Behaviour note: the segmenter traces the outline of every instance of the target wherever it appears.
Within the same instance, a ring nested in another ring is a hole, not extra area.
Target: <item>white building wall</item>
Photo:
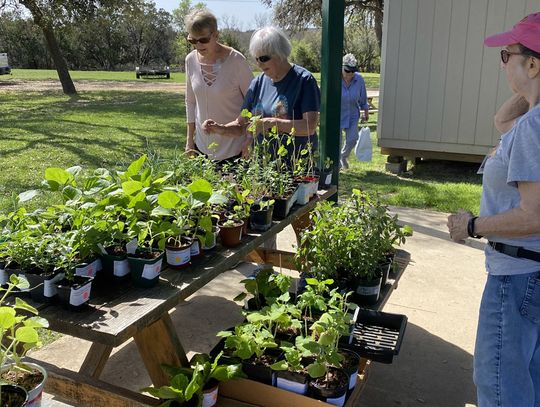
[[[427,151],[445,153],[483,155],[498,142],[499,136],[493,125],[493,116],[497,109],[511,94],[500,66],[499,49],[483,47],[483,40],[488,35],[510,29],[518,21],[529,13],[540,10],[540,0],[385,0],[385,7],[381,75],[381,88],[378,130],[379,146],[385,148]]]

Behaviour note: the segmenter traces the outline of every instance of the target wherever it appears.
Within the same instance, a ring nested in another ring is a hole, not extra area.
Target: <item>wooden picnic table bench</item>
[[[168,384],[168,379],[160,364],[187,365],[187,358],[169,315],[171,309],[222,273],[232,268],[266,241],[281,231],[288,225],[301,219],[312,210],[318,201],[327,199],[336,193],[337,188],[333,186],[325,191],[319,191],[316,197],[303,206],[294,206],[287,219],[274,223],[268,231],[259,234],[251,233],[243,238],[241,245],[233,249],[218,248],[204,253],[202,257],[193,261],[191,266],[182,270],[165,269],[161,272],[159,284],[152,288],[143,289],[134,287],[129,284],[110,291],[94,291],[88,308],[80,312],[70,312],[56,305],[32,304],[40,309],[40,315],[48,320],[51,330],[93,342],[78,372],[58,368],[50,364],[37,361],[50,372],[45,391],[73,402],[78,406],[88,405],[113,407],[157,405],[157,400],[110,383],[98,380],[114,348],[133,338],[153,384],[159,386]]]

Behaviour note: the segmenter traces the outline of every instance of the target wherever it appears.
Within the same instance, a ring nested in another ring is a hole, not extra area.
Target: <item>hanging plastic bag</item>
[[[372,160],[372,144],[370,136],[370,131],[369,127],[362,127],[359,132],[359,137],[355,149],[355,154],[358,161],[362,161],[367,162]]]

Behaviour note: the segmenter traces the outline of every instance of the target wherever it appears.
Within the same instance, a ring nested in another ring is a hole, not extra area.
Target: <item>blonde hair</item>
[[[197,35],[202,34],[206,31],[210,31],[210,33],[217,32],[217,20],[214,14],[205,8],[197,8],[188,14],[185,18],[185,26],[186,30],[189,34],[193,34]]]

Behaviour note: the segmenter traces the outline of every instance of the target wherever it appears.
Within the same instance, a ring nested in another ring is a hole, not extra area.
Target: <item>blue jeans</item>
[[[481,302],[474,361],[474,381],[477,387],[478,407],[540,407],[540,272],[530,274],[499,276],[489,275],[486,284]]]

